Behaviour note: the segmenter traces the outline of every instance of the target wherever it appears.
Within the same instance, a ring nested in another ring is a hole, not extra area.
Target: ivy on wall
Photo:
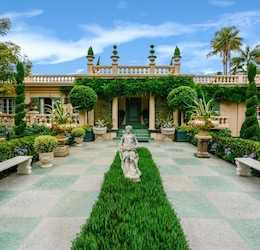
[[[207,100],[208,99],[214,98],[219,101],[232,102],[239,103],[245,101],[246,91],[246,85],[238,86],[222,86],[214,84],[203,85],[199,85],[195,84],[191,76],[166,76],[162,77],[147,78],[137,79],[133,79],[113,78],[115,79],[91,78],[87,77],[83,78],[77,78],[75,81],[75,85],[84,85],[93,88],[99,97],[111,100],[115,97],[120,96],[132,96],[136,94],[143,94],[150,93],[156,97],[160,97],[165,98],[171,90],[180,86],[189,86],[196,89],[196,90],[200,96],[203,92]],[[65,94],[69,93],[72,87],[68,86],[66,87],[61,87],[60,90],[61,93]],[[258,98],[260,98],[260,88],[258,88]]]
[[[94,110],[94,116],[95,122],[98,120],[104,120],[108,127],[111,128],[112,128],[112,112],[111,114],[112,106],[110,100],[105,99],[103,98],[99,98],[97,102],[97,104]]]

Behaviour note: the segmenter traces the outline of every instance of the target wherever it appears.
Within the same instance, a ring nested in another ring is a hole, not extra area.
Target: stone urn
[[[117,62],[119,58],[120,57],[116,55],[112,55],[111,58],[113,62],[113,64],[117,64]]]
[[[102,135],[106,134],[107,130],[107,126],[105,127],[98,127],[94,126],[93,129],[93,133],[98,136],[97,137],[96,139],[99,140],[103,140]]]
[[[48,152],[46,153],[39,153],[39,160],[40,160],[42,164],[41,167],[44,168],[48,168],[54,165],[51,163],[54,157],[54,152]]]
[[[64,157],[68,155],[69,153],[69,146],[67,145],[65,145],[67,140],[68,140],[68,136],[67,138],[63,133],[61,133],[56,136],[56,137],[58,141],[58,147],[55,149],[54,154],[55,157]]]
[[[161,127],[161,134],[163,134],[165,136],[164,141],[171,141],[173,140],[169,137],[172,135],[174,135],[175,131],[175,127],[169,128],[166,127],[166,128]]]
[[[83,144],[82,145],[84,137],[75,137],[74,140],[76,142],[76,146],[79,147],[81,147]]]
[[[148,57],[151,63],[154,63],[156,58],[156,56],[155,55],[152,55],[148,56]]]

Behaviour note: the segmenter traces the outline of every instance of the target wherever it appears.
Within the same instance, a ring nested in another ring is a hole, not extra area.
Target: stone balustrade
[[[51,121],[52,115],[50,114],[44,114],[34,113],[28,112],[25,118],[27,125],[37,124],[38,125],[43,125],[48,128],[51,128]],[[14,126],[14,114],[0,114],[0,126]],[[77,126],[79,126],[79,114],[77,113],[73,113],[71,116],[71,123]]]
[[[216,121],[218,121],[219,125],[212,130],[215,130],[227,129],[229,128],[229,124],[228,122],[229,116],[215,116],[214,119]]]
[[[25,81],[27,83],[73,83],[75,79],[75,75],[31,75],[27,77],[26,76]]]

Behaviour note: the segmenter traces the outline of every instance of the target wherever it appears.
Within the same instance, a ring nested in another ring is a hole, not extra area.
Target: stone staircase
[[[140,142],[145,142],[152,141],[155,139],[151,138],[150,133],[148,129],[148,127],[140,125],[138,126],[133,126],[133,130],[132,132],[136,137],[139,143]],[[121,126],[118,131],[117,133],[117,137],[114,138],[114,140],[120,140],[122,136],[123,132],[125,126]]]

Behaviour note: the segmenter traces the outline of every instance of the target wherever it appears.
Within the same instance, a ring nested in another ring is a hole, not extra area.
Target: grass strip
[[[159,171],[152,158],[151,154],[147,148],[138,148],[139,160],[139,168],[142,173],[141,182],[138,183],[124,178],[121,168],[121,163],[118,152],[108,172],[105,175],[103,184],[97,201],[94,205],[90,216],[72,244],[72,249],[76,250],[85,249],[148,249],[180,249],[182,250],[189,249],[187,242],[179,221],[163,189],[162,183]]]

